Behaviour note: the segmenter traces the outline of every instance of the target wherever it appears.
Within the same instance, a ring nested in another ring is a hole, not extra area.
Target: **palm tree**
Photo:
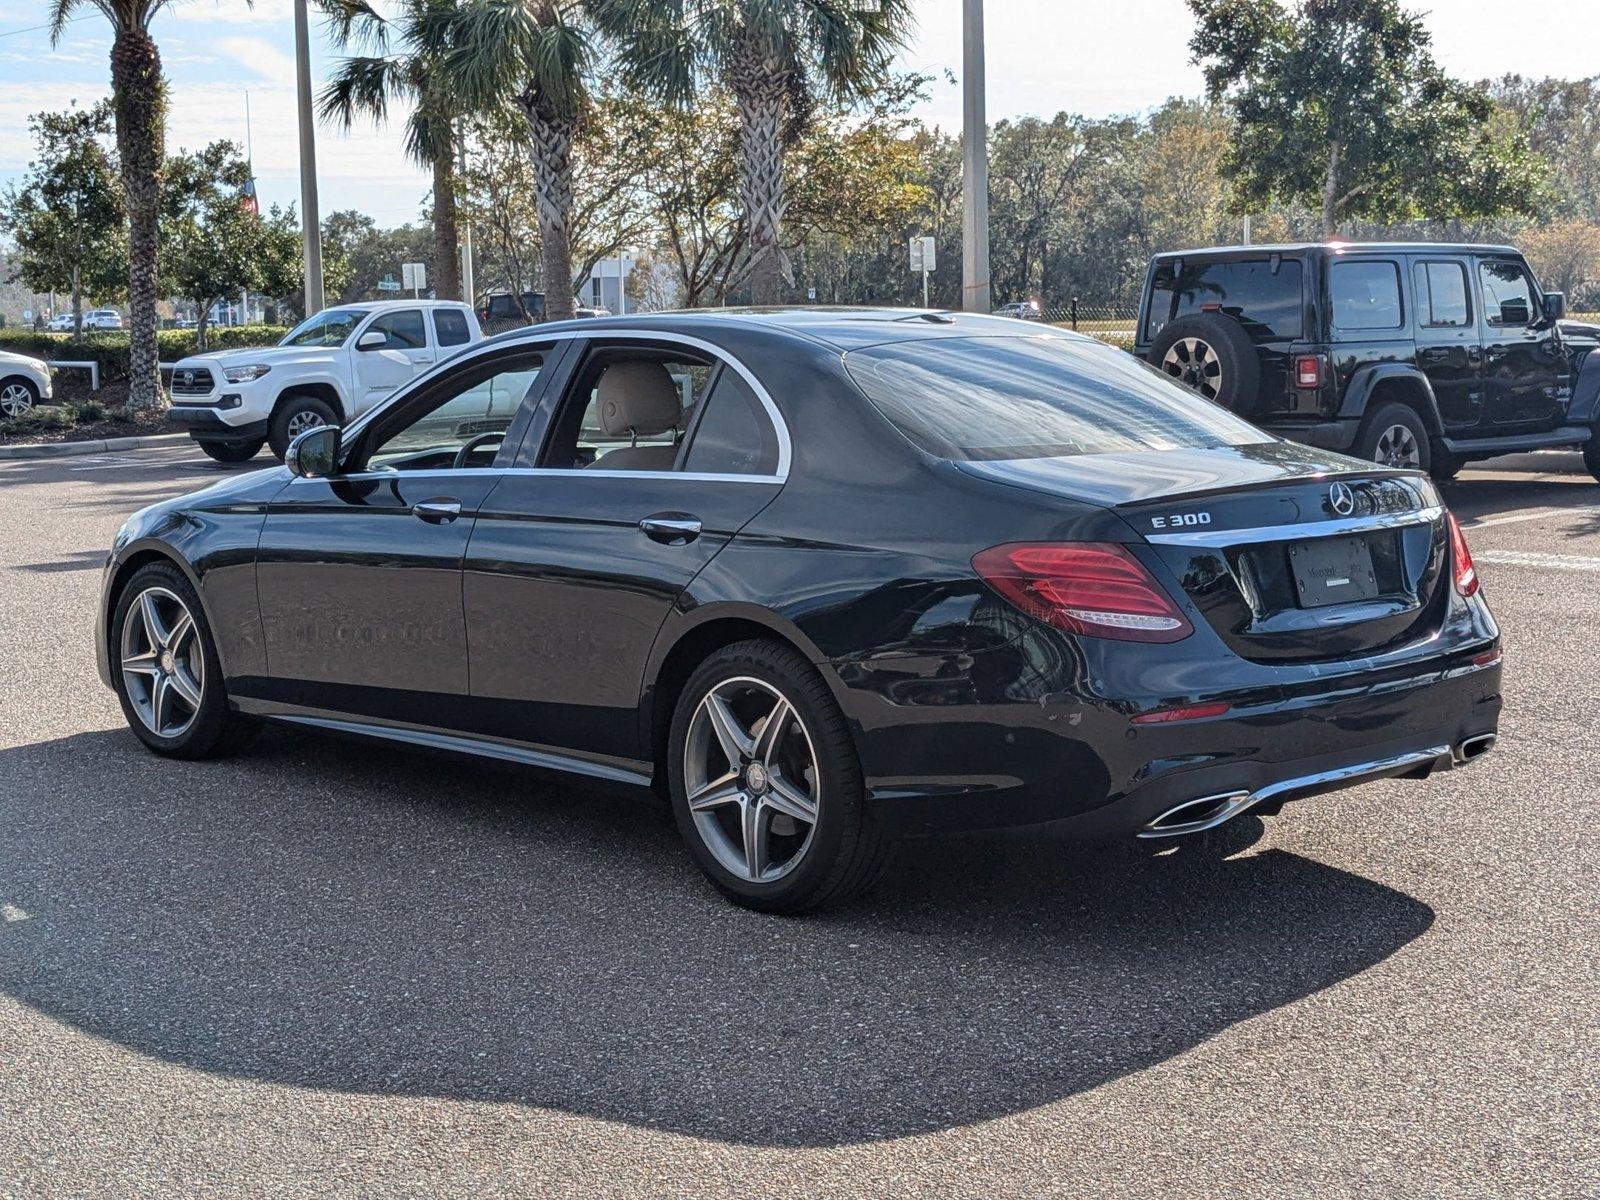
[[[591,105],[586,75],[594,49],[583,0],[466,0],[450,18],[431,22],[426,39],[445,53],[441,84],[474,108],[488,109],[511,101],[526,120],[530,138],[547,319],[559,320],[575,315],[571,243],[573,192],[571,157],[573,142]]]
[[[363,114],[382,124],[392,101],[408,101],[413,107],[405,132],[405,151],[420,165],[431,169],[433,180],[434,265],[437,294],[443,298],[460,298],[461,288],[455,188],[457,143],[454,124],[463,107],[444,83],[442,70],[449,47],[437,37],[442,29],[447,37],[457,0],[406,0],[392,19],[384,17],[365,0],[315,0],[329,20],[333,39],[342,51],[354,45],[373,52],[344,57],[318,99],[321,116],[339,121],[347,131]],[[401,48],[390,54],[391,39]]]
[[[617,40],[623,67],[632,82],[671,103],[688,105],[707,82],[726,86],[737,101],[741,138],[741,199],[749,231],[751,296],[758,305],[778,302],[785,268],[779,235],[787,204],[783,156],[805,130],[815,101],[823,96],[848,100],[882,75],[910,30],[912,0],[633,0],[593,0],[596,26]]]
[[[51,0],[50,25],[52,44],[57,44],[78,10],[89,7],[103,14],[113,26],[114,38],[111,51],[112,107],[128,223],[130,336],[129,408],[156,410],[163,401],[156,333],[157,324],[158,216],[161,205],[161,176],[164,159],[165,86],[158,47],[148,31],[151,20],[170,0]]]

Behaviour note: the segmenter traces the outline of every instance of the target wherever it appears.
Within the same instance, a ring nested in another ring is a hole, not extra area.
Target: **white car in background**
[[[57,315],[50,320],[48,327],[50,332],[71,332],[74,327],[73,313],[68,312]]]
[[[83,328],[99,330],[119,330],[123,328],[123,321],[120,313],[114,309],[94,309],[84,315]]]
[[[0,418],[12,418],[24,415],[36,405],[52,398],[51,372],[42,360],[19,354],[0,351]]]
[[[322,424],[344,425],[441,360],[484,336],[472,307],[455,301],[403,300],[342,305],[324,310],[303,321],[276,346],[194,354],[174,364],[170,382],[169,425],[189,433],[207,455],[220,462],[243,462],[255,456],[265,442],[281,460],[290,441],[304,431]]]

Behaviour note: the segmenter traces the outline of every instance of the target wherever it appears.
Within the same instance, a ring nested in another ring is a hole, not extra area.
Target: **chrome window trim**
[[[1153,544],[1220,548],[1246,543],[1312,540],[1324,536],[1375,531],[1437,522],[1444,514],[1443,506],[1432,506],[1412,512],[1370,515],[1319,522],[1227,530],[1210,530],[1145,534],[1146,540]]]
[[[410,479],[465,476],[540,476],[574,478],[666,479],[708,482],[752,483],[771,485],[785,482],[776,475],[758,475],[665,471],[599,470],[591,468],[565,468],[479,467],[475,468],[436,468],[412,471],[394,470],[376,470],[317,478],[321,481],[337,480]]]
[[[372,419],[447,368],[452,370],[483,356],[501,352],[525,352],[541,344],[578,340],[622,338],[685,346],[707,354],[739,372],[761,403],[772,423],[779,447],[777,469],[769,475],[711,475],[676,472],[594,470],[587,468],[506,468],[511,471],[569,475],[579,470],[597,477],[617,476],[635,478],[669,477],[696,480],[723,480],[768,483],[786,483],[792,461],[792,442],[788,426],[768,391],[743,362],[719,346],[692,335],[673,332],[630,328],[578,329],[539,334],[537,326],[530,326],[526,344],[521,339],[503,342],[485,342],[450,355],[369,410],[359,415],[345,429],[346,436],[353,439]],[[340,478],[360,478],[392,472],[365,472],[348,474]]]

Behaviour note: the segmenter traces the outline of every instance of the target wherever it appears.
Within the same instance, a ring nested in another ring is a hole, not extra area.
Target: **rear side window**
[[[1415,287],[1417,307],[1422,321],[1428,327],[1456,328],[1468,326],[1471,321],[1471,315],[1466,271],[1464,265],[1458,262],[1423,262],[1416,265],[1415,272]]]
[[[954,460],[994,460],[1262,443],[1274,440],[1262,431],[1203,399],[1125,352],[1106,345],[1060,337],[950,338],[896,343],[853,351],[844,359],[851,376],[877,409],[915,444],[934,456]]]
[[[437,341],[440,346],[452,346],[466,344],[471,338],[465,314],[461,310],[445,308],[434,310],[434,319]]]
[[[1403,326],[1399,270],[1393,261],[1333,261],[1329,271],[1329,289],[1334,327],[1343,330],[1393,330]]]
[[[771,475],[777,470],[778,446],[776,434],[766,410],[742,376],[732,369],[724,369],[705,403],[706,408],[694,432],[684,464],[686,472],[749,475]]]
[[[1234,317],[1258,340],[1301,337],[1303,316],[1302,265],[1298,259],[1280,258],[1275,271],[1270,257],[1257,260],[1212,262],[1162,261],[1155,268],[1146,333],[1152,338],[1171,320],[1205,311],[1218,311]]]
[[[368,328],[367,332],[383,332],[387,339],[383,349],[407,350],[425,348],[427,341],[422,312],[418,310],[403,310],[380,315]]]

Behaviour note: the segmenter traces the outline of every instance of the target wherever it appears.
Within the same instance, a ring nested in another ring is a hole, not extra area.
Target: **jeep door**
[[[1561,421],[1566,367],[1559,336],[1553,322],[1545,321],[1541,298],[1527,269],[1515,256],[1490,255],[1477,258],[1477,276],[1482,315],[1481,325],[1484,362],[1484,401],[1488,422],[1499,432],[1553,428]]]
[[[1430,382],[1447,435],[1465,433],[1479,426],[1484,418],[1481,339],[1472,297],[1469,260],[1461,257],[1431,256],[1413,260],[1415,331],[1418,365]]]

